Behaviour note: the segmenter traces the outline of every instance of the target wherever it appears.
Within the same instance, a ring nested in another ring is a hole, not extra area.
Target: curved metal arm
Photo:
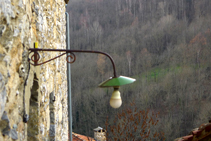
[[[77,53],[90,53],[101,54],[107,56],[110,60],[112,64],[113,68],[114,78],[116,78],[117,77],[115,65],[112,57],[108,54],[104,52],[99,51],[85,50],[74,50],[58,49],[47,49],[33,48],[29,48],[29,49],[31,52],[29,54],[33,52],[35,53],[31,56],[31,60],[35,63],[29,63],[35,66],[38,66],[46,63],[51,61],[64,55],[68,53],[70,53],[73,55],[68,55],[66,59],[66,60],[68,63],[72,63],[75,62],[76,56],[75,58],[74,52]],[[38,64],[37,62],[39,61],[40,57],[39,53],[36,53],[39,51],[44,51],[59,52],[66,52],[58,56],[41,63]],[[69,56],[70,57],[74,60],[72,62],[68,61]]]

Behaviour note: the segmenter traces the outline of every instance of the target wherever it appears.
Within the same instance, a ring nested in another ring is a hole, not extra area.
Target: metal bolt
[[[23,117],[23,122],[27,123],[29,119],[29,115],[25,114]]]

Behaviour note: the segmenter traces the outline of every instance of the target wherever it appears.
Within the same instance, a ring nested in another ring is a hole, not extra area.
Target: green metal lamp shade
[[[124,85],[132,83],[136,81],[137,80],[129,77],[122,76],[120,76],[116,78],[112,78],[112,77],[105,81],[100,84],[99,83],[99,87],[112,87]]]

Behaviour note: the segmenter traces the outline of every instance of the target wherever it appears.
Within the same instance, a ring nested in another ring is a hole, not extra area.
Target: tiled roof
[[[95,141],[93,138],[82,135],[78,134],[72,132],[72,140],[75,141]]]
[[[197,128],[192,131],[191,132],[189,135],[179,138],[178,138],[173,141],[211,141],[211,121],[208,122],[210,123],[203,124],[198,128]]]

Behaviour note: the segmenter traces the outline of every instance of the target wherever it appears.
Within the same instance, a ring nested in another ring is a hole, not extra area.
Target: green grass
[[[158,67],[152,68],[149,70],[133,76],[131,77],[136,79],[136,83],[133,84],[134,86],[135,87],[139,85],[140,85],[141,81],[144,80],[150,83],[151,82],[157,82],[162,81],[165,76],[170,73],[173,74],[177,75],[178,74],[182,72],[186,67],[191,68],[197,71],[197,70],[201,69],[205,69],[209,66],[208,65],[206,66],[202,66],[202,65],[199,67],[195,65],[191,64],[187,66],[184,66],[180,65],[169,67],[164,67],[160,66]]]
[[[167,73],[171,72],[175,73],[179,73],[182,69],[182,67],[180,66],[175,66],[177,67],[165,68],[157,67],[150,70],[141,74],[139,77],[139,79],[146,79],[147,77],[147,81],[152,81],[152,80],[156,81],[161,78],[163,78]]]

